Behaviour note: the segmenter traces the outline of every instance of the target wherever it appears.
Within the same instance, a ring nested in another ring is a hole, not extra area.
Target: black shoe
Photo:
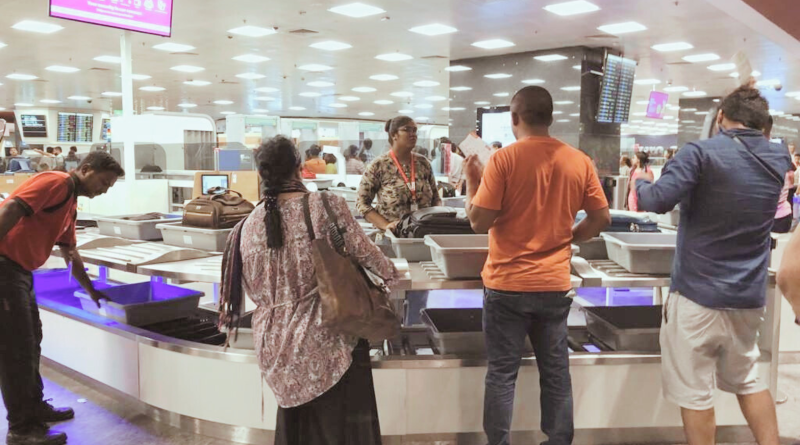
[[[6,445],[65,445],[67,442],[67,435],[64,433],[55,431],[51,431],[47,428],[36,428],[24,433],[8,432]]]
[[[54,408],[49,402],[52,398],[42,402],[42,403],[37,411],[37,419],[42,422],[47,423],[53,423],[67,421],[73,419],[75,416],[73,409],[67,407],[65,408]]]

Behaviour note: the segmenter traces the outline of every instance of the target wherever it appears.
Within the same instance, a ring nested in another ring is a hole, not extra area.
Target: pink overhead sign
[[[128,30],[168,37],[171,37],[173,0],[50,0],[50,16],[54,17]]]

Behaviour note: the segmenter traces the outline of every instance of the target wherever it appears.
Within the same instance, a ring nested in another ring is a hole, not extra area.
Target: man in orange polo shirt
[[[308,158],[304,164],[304,167],[309,171],[316,174],[326,174],[326,162],[320,158],[321,150],[318,145],[312,145],[308,152]]]
[[[53,171],[39,174],[26,181],[0,205],[0,389],[8,414],[7,445],[61,445],[67,442],[66,434],[50,431],[47,424],[72,419],[75,413],[69,408],[55,408],[43,400],[43,385],[39,370],[42,335],[41,323],[34,293],[32,272],[42,266],[50,256],[55,245],[59,246],[66,261],[71,262],[73,275],[98,305],[105,296],[93,288],[76,247],[77,198],[82,195],[91,198],[104,194],[124,172],[120,166],[107,152],[94,152],[87,156],[77,170],[70,174]]]
[[[467,158],[464,168],[467,179],[467,212],[476,233],[489,233],[489,257],[482,272],[485,289],[483,322],[489,362],[485,388],[484,427],[490,445],[510,445],[510,432],[516,379],[524,350],[526,336],[530,337],[536,355],[541,385],[541,429],[549,438],[548,444],[565,445],[572,443],[574,434],[572,392],[569,365],[567,320],[572,301],[567,295],[571,288],[570,271],[571,243],[584,241],[596,236],[610,223],[608,204],[591,160],[582,152],[550,136],[549,128],[553,121],[553,101],[549,93],[541,87],[530,86],[519,91],[513,98],[511,108],[513,132],[518,142],[492,154],[482,178],[478,157]],[[586,210],[588,217],[574,227],[578,210]]]

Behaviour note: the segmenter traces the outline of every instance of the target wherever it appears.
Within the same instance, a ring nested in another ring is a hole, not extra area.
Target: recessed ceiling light
[[[582,65],[574,65],[572,68],[576,70],[580,70],[582,69]]]
[[[4,47],[8,46],[8,45],[2,42],[0,42],[0,48],[4,48]]]
[[[93,60],[106,63],[119,64],[121,64],[122,61],[120,57],[116,56],[102,55],[104,56],[99,56],[94,58]]]
[[[687,56],[683,57],[683,60],[688,62],[695,63],[705,62],[719,60],[720,56],[716,54],[712,53],[707,53],[703,54],[699,54]]]
[[[431,24],[429,25],[420,26],[409,29],[409,31],[416,33],[425,35],[430,36],[434,36],[458,32],[456,28],[449,26],[441,24]]]
[[[14,105],[17,107],[29,107],[33,106],[33,104],[27,103],[15,103]]]
[[[271,87],[261,87],[255,89],[256,92],[269,93],[277,92],[280,90],[279,89]]]
[[[227,115],[232,115],[236,114],[235,112],[231,111],[224,111],[220,112],[220,114]]]
[[[472,68],[461,65],[455,65],[453,66],[447,67],[446,66],[445,71],[456,72],[468,71],[472,70]]]
[[[429,104],[419,104],[414,106],[416,107],[414,108],[423,109],[428,109],[433,108],[433,105]]]
[[[58,104],[63,103],[59,100],[56,100],[44,99],[39,101],[41,102],[39,103],[48,104]]]
[[[695,108],[686,108],[684,109],[683,110],[683,111],[688,112],[693,112],[698,110]]]
[[[132,80],[136,80],[138,81],[151,79],[152,76],[140,74],[132,74],[131,76]]]
[[[535,85],[538,84],[544,84],[545,82],[545,80],[539,79],[525,79],[527,80],[523,80],[522,83],[527,84]]]
[[[52,65],[54,66],[49,66],[45,68],[46,70],[54,72],[67,73],[74,73],[80,71],[80,69],[79,68],[64,66]]]
[[[580,115],[580,113],[572,113],[568,116],[575,117],[579,117]]]
[[[410,60],[414,58],[412,56],[400,53],[387,53],[389,54],[384,54],[376,56],[375,58],[380,60],[393,62]]]
[[[507,92],[500,92],[502,93],[498,93],[492,94],[496,97],[507,97],[511,94]]]
[[[158,92],[163,91],[166,89],[164,87],[152,86],[145,86],[138,89],[142,91],[153,92]]]
[[[147,110],[152,111],[164,111],[165,109],[164,107],[154,106],[150,107],[147,107]]]
[[[497,73],[493,74],[489,74],[484,76],[484,77],[492,79],[503,79],[512,77],[512,75],[511,74],[501,73]]]
[[[501,39],[493,39],[491,40],[479,41],[472,44],[473,46],[485,49],[494,49],[505,48],[515,46],[513,42]]]
[[[415,86],[420,87],[433,87],[438,86],[441,84],[439,82],[428,80],[422,80],[424,81],[419,81],[414,83]]]
[[[553,113],[551,114],[556,115],[560,115],[564,113],[563,111],[553,111]]]
[[[394,103],[393,101],[387,100],[377,100],[373,103],[380,105],[390,105]]]
[[[329,105],[329,107],[338,108],[345,108],[349,106],[347,104],[337,103],[333,103]]]
[[[306,71],[317,72],[328,71],[333,69],[332,67],[320,64],[307,64],[305,65],[299,66],[298,69]]]
[[[643,100],[641,101],[637,101],[636,104],[639,105],[649,105],[650,102],[647,100]]]
[[[420,116],[415,119],[418,121],[426,121],[430,120],[430,118],[425,116]]]
[[[370,79],[378,81],[390,81],[399,79],[399,77],[394,75],[388,74],[377,74],[379,75],[374,75],[370,77]]]
[[[556,54],[552,54],[548,55],[536,56],[534,58],[535,60],[546,62],[565,60],[569,58],[567,57],[562,55]]]
[[[399,97],[404,97],[402,98],[408,97],[412,97],[414,94],[410,92],[402,91],[398,91],[400,92],[395,92],[391,93],[392,96]]]
[[[230,105],[234,103],[233,101],[227,100],[219,100],[212,102],[217,105]]]
[[[301,106],[293,106],[288,108],[290,109],[288,110],[298,111],[302,111],[307,109]]]
[[[352,48],[352,45],[346,43],[334,41],[322,41],[324,42],[319,42],[311,44],[310,47],[323,50],[332,51],[337,51]]]
[[[266,76],[261,74],[255,73],[244,73],[236,75],[236,77],[249,80],[257,80],[265,78]]]
[[[554,105],[567,105],[574,104],[574,102],[572,101],[567,100],[564,100],[560,101],[553,101]]]
[[[544,7],[545,10],[561,16],[568,16],[597,11],[601,9],[599,7],[585,0],[579,0],[575,1],[571,1],[562,3],[552,4]]]
[[[300,95],[298,96],[312,98],[320,97],[321,95],[321,93],[313,92],[303,92],[298,94]]]
[[[193,80],[189,81],[185,81],[184,83],[185,85],[194,86],[206,86],[211,84],[212,83],[208,81],[196,80]]]
[[[636,22],[623,22],[625,23],[620,23],[600,26],[596,29],[613,35],[617,35],[647,30],[645,26]]]
[[[256,113],[269,113],[269,110],[265,109],[253,109],[252,111]]]
[[[769,87],[782,84],[780,83],[782,82],[778,79],[770,79],[766,80],[758,81],[756,84],[757,87]]]
[[[478,101],[473,103],[476,105],[488,105],[491,103],[487,101]]]
[[[447,97],[441,96],[430,96],[425,98],[425,100],[429,101],[434,102],[444,101],[447,100]]]
[[[683,96],[688,97],[703,97],[707,95],[708,94],[704,91],[689,91],[683,93]]]
[[[634,83],[638,85],[656,85],[661,83],[662,82],[658,79],[636,79],[638,80],[634,80]]]
[[[326,87],[330,87],[335,85],[334,83],[326,81],[313,81],[308,83],[307,82],[307,86],[313,87],[317,87],[321,88]]]
[[[272,60],[268,57],[252,54],[246,54],[238,56],[231,58],[234,60],[249,63],[259,63]]]
[[[686,50],[692,49],[695,47],[691,44],[686,42],[674,42],[672,43],[658,44],[651,47],[654,50],[661,52],[668,52]]]
[[[644,116],[648,115],[647,114],[646,112],[634,112],[636,113],[631,113],[631,115],[639,117]]]
[[[787,92],[785,95],[789,97],[800,96],[800,91],[796,91],[792,92]]]
[[[70,100],[72,100],[87,101],[91,99],[91,97],[85,96],[71,96],[67,98]]]
[[[576,91],[580,91],[582,87],[578,86],[569,86],[567,87],[562,87],[561,90],[571,92]]]
[[[359,115],[362,116],[374,116],[374,113],[370,112],[360,112]]]
[[[38,77],[33,75],[23,74],[13,73],[15,74],[10,74],[6,76],[8,78],[14,80],[34,80],[38,78]]]
[[[466,109],[463,107],[446,107],[442,108],[442,111],[463,111]]]
[[[455,91],[469,91],[473,89],[471,87],[463,86],[459,86],[457,87],[451,87],[450,90]]]
[[[63,28],[62,26],[54,24],[28,20],[24,20],[13,25],[12,28],[18,30],[34,32],[45,34],[50,34],[62,30]]]
[[[377,89],[370,87],[356,87],[351,89],[353,90],[351,91],[362,93],[370,93],[375,92],[378,90]]]
[[[181,103],[176,106],[183,108],[193,108],[197,107],[197,104],[189,103]]]
[[[153,46],[153,49],[170,52],[177,53],[187,52],[195,49],[194,46],[176,43],[168,42],[169,43],[164,43]]]
[[[693,114],[697,115],[707,115],[710,113],[707,111],[698,111]]]
[[[330,8],[328,11],[339,14],[355,18],[360,18],[387,12],[380,8],[358,2]]]
[[[404,109],[402,110],[398,110],[398,113],[403,114],[410,114],[414,113],[414,110],[408,109]]]
[[[671,86],[663,88],[664,93],[665,92],[682,92],[687,91],[690,89],[688,87],[682,86]]]
[[[123,93],[119,92],[103,92],[102,95],[108,97],[119,97],[123,95]]]
[[[756,78],[761,76],[763,74],[755,69],[753,72],[752,70],[751,76]],[[734,72],[729,74],[730,77],[737,78],[739,77],[739,73],[738,72]]]
[[[205,68],[195,66],[187,65],[178,65],[180,66],[175,66],[170,69],[172,70],[182,72],[193,73],[200,72],[205,70]]]
[[[360,100],[360,98],[355,96],[343,96],[339,97],[340,102],[341,101],[345,101],[349,102],[358,101]]]
[[[708,67],[709,70],[716,71],[726,71],[735,70],[737,66],[736,65],[735,63],[727,63],[725,64],[717,64],[709,66]]]
[[[555,122],[562,123],[567,123],[571,121],[568,119],[560,119]]]
[[[664,119],[667,120],[673,120],[676,118],[673,116],[664,116]]]
[[[254,26],[243,26],[228,30],[229,33],[251,37],[263,37],[269,35],[275,34],[277,31],[273,28],[266,28]]]
[[[263,96],[259,96],[254,99],[257,101],[261,101],[268,102],[278,100],[272,97]]]

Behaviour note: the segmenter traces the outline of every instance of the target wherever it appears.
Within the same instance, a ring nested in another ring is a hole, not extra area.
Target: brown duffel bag
[[[232,190],[226,190],[222,193],[197,197],[186,205],[182,225],[213,229],[227,229],[232,228],[239,222],[247,217],[255,208],[252,203],[244,199],[240,193]]]

